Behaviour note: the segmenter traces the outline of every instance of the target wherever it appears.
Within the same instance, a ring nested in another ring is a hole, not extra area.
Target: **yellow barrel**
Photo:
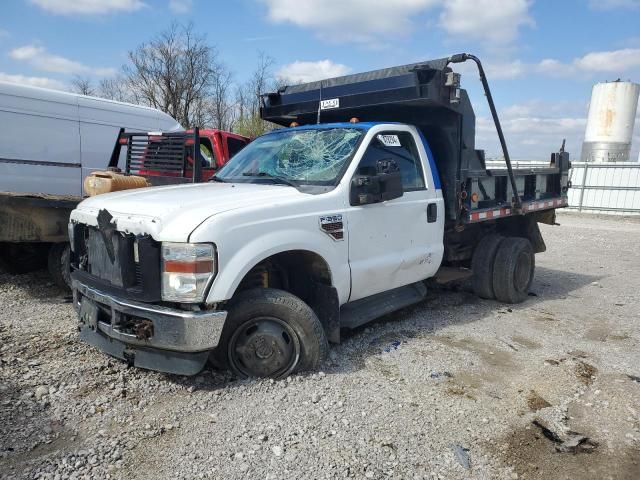
[[[110,171],[96,171],[87,176],[84,181],[84,191],[86,195],[91,196],[112,192],[131,189],[147,187],[151,186],[149,182],[142,176],[125,175],[121,173]]]

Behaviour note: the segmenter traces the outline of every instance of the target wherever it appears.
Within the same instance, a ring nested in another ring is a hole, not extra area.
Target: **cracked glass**
[[[224,181],[234,181],[240,179],[264,178],[274,180],[282,180],[282,183],[328,185],[337,183],[347,163],[365,132],[361,129],[351,128],[327,128],[329,129],[287,130],[279,131],[259,137],[238,153],[215,177]]]

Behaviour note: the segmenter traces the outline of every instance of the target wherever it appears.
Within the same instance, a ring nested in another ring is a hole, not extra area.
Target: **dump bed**
[[[276,92],[262,96],[261,118],[287,127],[293,122],[303,124],[349,121],[354,117],[360,121],[398,122],[415,125],[423,134],[434,156],[442,186],[448,224],[459,224],[480,221],[501,216],[525,214],[529,212],[567,206],[569,155],[562,149],[551,156],[551,162],[522,170],[511,168],[509,161],[501,165],[487,168],[484,151],[475,146],[475,115],[466,90],[460,88],[460,76],[447,65],[453,61],[462,61],[476,58],[472,56],[446,58],[405,65],[281,88]],[[488,85],[485,80],[485,91],[493,109]],[[481,80],[485,76],[481,69]]]

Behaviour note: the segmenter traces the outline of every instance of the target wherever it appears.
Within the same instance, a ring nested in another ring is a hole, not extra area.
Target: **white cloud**
[[[574,65],[578,68],[585,71],[614,72],[623,72],[640,66],[640,49],[625,48],[620,50],[610,51],[592,52],[578,59],[574,60]]]
[[[29,0],[34,4],[51,13],[63,15],[96,15],[125,12],[132,12],[142,8],[146,5],[140,0]]]
[[[261,0],[267,7],[269,20],[275,23],[289,23],[315,31],[320,37],[334,41],[351,41],[361,43],[380,43],[379,36],[405,35],[414,27],[411,17],[439,4],[442,0],[389,0],[373,3],[369,0]]]
[[[590,80],[597,74],[608,74],[613,77],[621,77],[628,72],[637,72],[640,67],[640,48],[627,48],[611,51],[591,52],[565,63],[557,59],[547,58],[535,63],[527,63],[517,60],[506,62],[487,60],[483,64],[489,80],[513,79],[520,78],[526,75],[535,74],[550,77],[577,77]],[[455,70],[467,75],[476,73],[475,65],[469,64],[454,65]]]
[[[497,5],[495,0],[389,0],[375,2],[368,0],[260,0],[267,8],[267,16],[273,23],[289,23],[315,31],[321,38],[336,42],[354,42],[373,47],[378,46],[388,39],[399,36],[405,36],[417,26],[415,18],[419,15],[434,10],[434,18],[426,22],[421,28],[436,24],[453,38],[465,40],[478,40],[486,44],[506,46],[515,39],[521,27],[534,25],[529,13],[531,0],[503,0]],[[439,22],[435,20],[440,9]]]
[[[532,100],[527,102],[511,105],[498,111],[510,154],[513,159],[528,160],[548,160],[551,153],[558,150],[564,138],[567,142],[567,150],[570,154],[572,159],[579,159],[586,125],[587,106],[585,102],[551,102],[540,100]],[[477,129],[476,148],[485,149],[488,158],[501,158],[502,153],[492,118],[480,116],[477,120]]]
[[[0,81],[13,83],[54,89],[61,90],[66,90],[67,88],[64,83],[56,80],[45,77],[41,77],[17,75],[0,72]]]
[[[549,118],[567,118],[567,116],[580,117],[586,116],[588,108],[588,101],[557,101],[551,102],[538,99],[534,99],[521,103],[515,104],[500,110],[500,117],[508,119],[526,117],[539,117],[543,116]]]
[[[33,45],[27,45],[13,50],[8,54],[12,59],[25,62],[37,69],[48,72],[69,74],[74,75],[88,75],[109,76],[115,74],[115,69],[111,68],[96,68],[87,66],[79,62],[68,59],[64,57],[52,54],[46,51],[44,47]]]
[[[327,59],[318,61],[297,61],[283,66],[276,72],[276,76],[286,82],[295,84],[308,82],[345,75],[350,72],[350,68],[343,64],[335,63],[330,60]]]
[[[591,9],[598,10],[603,10],[620,9],[618,8],[627,9],[636,9],[640,8],[640,0],[590,0],[589,5]]]
[[[508,44],[514,40],[522,26],[533,26],[534,22],[529,14],[530,0],[504,0],[498,3],[494,0],[450,0],[444,3],[444,9],[440,16],[440,26],[451,36],[461,37],[478,40],[487,44]]]
[[[503,118],[501,122],[510,155],[515,160],[548,160],[551,153],[559,149],[563,140],[566,139],[566,147],[573,159],[579,158],[586,125],[586,118],[578,117],[552,118],[543,116],[521,116],[523,117]],[[491,118],[483,117],[478,117],[477,128],[476,148],[485,149],[488,158],[500,158],[502,154],[495,128]]]
[[[545,59],[536,64],[529,65],[528,70],[532,72],[550,76],[563,77],[569,77],[579,75],[584,78],[590,78],[592,74],[601,73],[606,73],[615,76],[620,76],[627,72],[637,70],[640,66],[640,48],[628,48],[609,51],[590,52],[583,56],[574,59],[570,62],[566,63],[556,59]]]
[[[193,5],[193,0],[169,0],[169,7],[172,12],[176,14],[186,14],[191,12]]]

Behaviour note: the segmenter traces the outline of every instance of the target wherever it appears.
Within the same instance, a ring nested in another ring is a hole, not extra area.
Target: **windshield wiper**
[[[295,182],[280,176],[275,176],[270,174],[266,172],[245,172],[241,175],[246,176],[266,178],[273,181],[275,183],[284,184],[296,188],[299,186]]]
[[[227,181],[221,178],[214,175],[215,176],[210,177],[209,181],[211,181],[223,183],[227,183]]]

